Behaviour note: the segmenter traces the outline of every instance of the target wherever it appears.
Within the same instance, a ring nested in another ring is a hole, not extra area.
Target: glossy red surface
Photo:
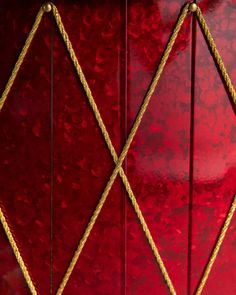
[[[6,104],[0,115],[0,201],[40,295],[55,294],[85,227],[95,207],[114,166],[113,162],[61,39],[50,15],[46,15],[35,38]],[[123,166],[178,294],[193,294],[199,280],[235,191],[236,167],[236,131],[235,114],[199,28],[193,29],[190,14],[181,31],[175,46]],[[184,1],[180,0],[78,1],[55,1],[113,143],[119,155],[123,146]],[[124,294],[128,295],[157,294],[169,294],[121,181],[118,177],[63,294]],[[0,90],[3,88],[41,2],[33,1],[0,0],[0,37],[1,43],[0,70]],[[235,26],[234,1],[200,1],[204,14],[234,83],[236,83],[235,59],[233,55]],[[234,280],[235,218],[211,273],[203,294],[235,294],[236,288]],[[0,228],[0,294],[30,294],[4,233]]]
[[[105,185],[112,171],[113,166],[112,159],[85,96],[69,59],[65,57],[67,53],[56,29],[54,35],[54,168],[54,236],[53,249],[54,273],[53,278],[54,292],[59,285],[80,239]],[[120,149],[120,144],[122,131],[120,125],[123,118],[121,113],[120,80],[121,19],[120,15],[121,5],[107,2],[99,2],[94,1],[93,4],[60,2],[57,7],[62,13],[62,17],[69,34],[75,50],[107,128],[116,149]],[[65,290],[64,294],[93,294],[95,289],[98,294],[121,294],[123,265],[123,240],[124,232],[122,215],[123,189],[118,179],[113,188],[75,269]]]
[[[195,77],[195,100],[194,131],[194,153],[193,176],[193,192],[192,196],[193,204],[192,218],[193,222],[192,233],[192,272],[191,289],[193,293],[205,266],[224,220],[235,194],[236,172],[236,122],[235,113],[221,79],[198,26],[197,25],[196,36]],[[203,1],[200,4],[209,27],[234,85],[236,84],[235,58],[234,52],[235,44],[234,32],[236,28],[235,1],[217,1],[213,3]],[[231,225],[205,288],[202,294],[235,294],[236,290],[235,275],[235,216]]]
[[[184,25],[156,90],[129,152],[127,162],[127,173],[135,194],[152,233],[159,250],[178,294],[186,294],[187,278],[188,237],[189,151],[190,121],[191,81],[191,25],[189,16]],[[138,1],[131,4],[128,8],[128,59],[127,112],[127,132],[129,132],[132,123],[153,76],[153,75],[164,49],[184,1],[173,1],[169,3],[160,0],[156,5],[151,1]],[[126,259],[127,263],[126,274],[127,294],[144,294],[144,290],[150,294],[170,294],[165,284],[140,227],[137,222],[132,209],[128,204],[126,209],[127,219],[127,243]]]
[[[1,196],[0,200],[22,254],[31,274],[36,283],[39,293],[47,295],[50,285],[50,166],[50,44],[50,26],[49,18],[44,18],[26,59],[9,95],[7,102],[0,114],[0,173],[1,177],[0,186]],[[31,25],[39,5],[20,5],[15,1],[1,1],[1,90],[7,80],[8,76]],[[2,240],[4,249],[0,253],[1,273],[0,288],[7,288],[7,293],[3,290],[1,294],[29,294],[28,288],[22,282],[21,272],[12,254],[11,249],[6,247],[6,241]],[[3,261],[11,261],[12,268]],[[6,237],[1,235],[1,240]],[[6,256],[7,252],[10,257]]]

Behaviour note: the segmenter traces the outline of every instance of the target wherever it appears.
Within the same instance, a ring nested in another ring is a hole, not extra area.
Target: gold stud
[[[43,5],[43,10],[46,12],[50,12],[52,9],[52,3],[50,2],[48,2]]]
[[[197,4],[195,3],[191,3],[189,7],[189,11],[194,12],[196,12],[197,8]]]

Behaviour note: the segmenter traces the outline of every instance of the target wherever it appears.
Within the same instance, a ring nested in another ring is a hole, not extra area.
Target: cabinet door
[[[44,14],[0,113],[0,206],[2,213],[0,232],[0,294],[22,294],[140,295],[195,294],[236,192],[236,129],[235,106],[195,17],[188,12],[162,73],[119,171],[100,209],[96,207],[107,185],[149,89],[167,44],[186,1],[180,0],[106,0],[76,1],[56,0],[44,7]],[[2,93],[42,4],[40,0],[34,1],[0,0],[0,93]],[[235,4],[233,0],[205,1],[198,1],[233,84],[236,83],[236,66],[234,32],[236,28]],[[235,218],[234,216],[202,292],[209,295],[235,294]],[[157,264],[164,263],[164,269]]]

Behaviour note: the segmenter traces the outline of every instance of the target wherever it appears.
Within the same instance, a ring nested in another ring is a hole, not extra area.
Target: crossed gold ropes
[[[195,13],[210,48],[224,80],[227,88],[235,104],[236,102],[236,93],[222,61],[200,9],[195,3],[189,3],[185,4],[176,23],[153,79],[144,98],[127,140],[119,157],[117,155],[90,89],[79,63],[58,11],[55,5],[51,3],[47,3],[40,8],[32,28],[28,36],[0,99],[0,110],[2,109],[27,52],[40,24],[44,12],[52,11],[57,25],[70,57],[87,97],[89,103],[99,126],[115,164],[115,167],[109,179],[100,199],[84,232],[67,270],[55,295],[61,295],[64,290],[82,251],[87,241],[117,176],[119,173],[135,211],[157,263],[169,290],[171,295],[177,295],[176,291],[170,278],[144,218],[128,180],[122,167],[123,162],[126,157],[134,137],[140,125],[156,87],[176,40],[183,23],[189,11]],[[222,244],[226,233],[229,227],[236,208],[236,195],[235,195],[221,230],[195,293],[196,295],[200,295],[204,287],[208,277]],[[0,207],[0,220],[16,257],[28,286],[32,295],[37,295],[38,293],[17,245],[2,209]]]

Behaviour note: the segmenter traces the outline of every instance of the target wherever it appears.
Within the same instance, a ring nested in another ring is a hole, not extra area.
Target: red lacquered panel
[[[29,294],[28,287],[27,287],[23,276],[16,261],[16,260],[8,241],[2,228],[0,230],[0,267],[0,293],[3,294],[15,294],[16,290],[19,294]]]
[[[191,290],[193,294],[205,266],[236,191],[236,122],[235,113],[208,48],[197,24],[196,43],[196,62],[195,97],[194,155],[193,176],[193,205],[192,254],[192,273]],[[236,83],[235,58],[235,32],[236,26],[235,1],[218,1],[213,3],[201,1],[200,4],[219,51],[223,59],[234,84]],[[216,295],[225,294],[235,294],[236,290],[235,277],[235,216],[221,249],[207,281],[203,294],[212,294]]]
[[[48,13],[44,18],[27,57],[0,116],[0,201],[39,294],[50,294],[50,284],[54,295],[58,288],[86,226],[114,167],[111,156],[55,24]],[[235,112],[199,28],[192,30],[192,16],[188,15],[171,55],[123,166],[135,195],[178,294],[193,294],[235,193],[236,167],[236,133]],[[118,155],[121,151],[160,59],[184,1],[179,0],[163,1],[74,1],[56,0],[56,4],[94,97]],[[63,294],[170,294],[118,175]],[[0,85],[2,90],[41,3],[2,1],[0,36],[1,34]],[[234,83],[236,79],[233,36],[236,22],[233,12],[235,7],[234,1],[202,1],[201,7]],[[235,222],[234,218],[203,293],[208,294],[234,294],[236,290],[234,280]],[[0,294],[30,294],[3,230],[0,232]]]
[[[80,82],[69,59],[64,45],[59,34],[55,28],[53,49],[54,95],[54,108],[53,112],[54,122],[53,138],[54,150],[53,158],[54,226],[53,256],[54,278],[54,291],[58,287],[77,247],[79,241],[105,187],[114,166],[111,156],[85,95]],[[119,154],[121,137],[121,125],[124,115],[121,111],[122,105],[121,101],[123,89],[121,78],[122,64],[121,55],[123,54],[121,13],[123,3],[106,1],[78,2],[57,1],[57,6],[78,58],[117,153]],[[123,240],[124,233],[122,209],[124,197],[122,193],[123,189],[118,178],[115,183],[87,242],[69,281],[65,289],[65,294],[123,294],[124,252]]]
[[[191,17],[189,14],[182,28],[165,69],[135,138],[128,155],[127,165],[128,177],[137,199],[169,274],[178,294],[186,294],[187,286],[188,230],[189,174],[190,110],[191,94]],[[130,129],[159,62],[184,1],[129,1],[128,8],[127,30],[128,34],[128,82],[127,105],[127,134]],[[126,280],[127,294],[170,294],[151,250],[133,212],[133,208],[127,206],[126,215],[127,225]]]
[[[48,20],[44,19],[10,93],[5,105],[0,114],[0,189],[1,193],[0,201],[23,257],[39,292],[48,295],[50,287],[50,98],[50,24]],[[1,64],[1,93],[6,82],[31,26],[40,5],[26,1],[21,5],[16,1],[1,1],[1,54],[0,58]],[[5,288],[0,294],[29,294],[28,288],[22,282],[22,275],[4,235],[1,230],[1,271],[1,288]]]

